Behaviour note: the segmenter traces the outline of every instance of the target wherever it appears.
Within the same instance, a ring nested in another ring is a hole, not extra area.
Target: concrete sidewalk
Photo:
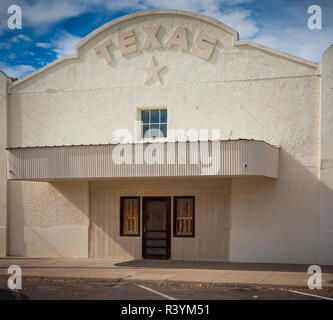
[[[24,277],[69,278],[92,279],[99,279],[133,281],[181,282],[210,283],[232,285],[249,285],[291,287],[307,287],[307,282],[310,275],[307,274],[308,265],[241,263],[213,262],[201,262],[153,260],[115,260],[98,258],[26,258],[8,257],[6,258],[0,258],[0,274],[2,277],[8,277],[7,269],[11,265],[16,265],[20,266]],[[323,289],[333,289],[333,266],[322,266],[322,285]]]

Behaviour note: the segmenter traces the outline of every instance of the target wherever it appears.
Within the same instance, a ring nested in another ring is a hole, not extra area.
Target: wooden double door
[[[142,253],[143,258],[150,259],[170,259],[171,225],[171,217],[170,210],[171,197],[143,197],[143,215],[142,213],[143,221]]]

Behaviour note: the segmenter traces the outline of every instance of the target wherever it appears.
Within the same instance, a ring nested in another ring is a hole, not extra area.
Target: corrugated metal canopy
[[[229,177],[236,176],[262,176],[274,178],[279,178],[279,148],[262,141],[248,140],[230,140],[222,141],[167,142],[107,145],[69,146],[41,147],[9,148],[8,180],[50,180],[124,178],[149,177],[223,176]]]

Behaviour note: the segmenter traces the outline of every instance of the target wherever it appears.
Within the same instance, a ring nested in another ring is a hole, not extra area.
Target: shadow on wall
[[[9,184],[9,202],[10,206],[9,223],[9,255],[20,256],[59,257],[66,256],[88,256],[81,252],[87,252],[87,247],[89,212],[88,182],[25,182],[11,181]],[[73,253],[80,245],[80,240],[84,249],[79,250],[78,254]]]
[[[23,192],[22,188],[15,188],[15,193],[13,193],[12,186],[17,186],[22,182],[13,182],[9,181],[8,184],[8,235],[8,251],[7,255],[12,256],[27,256],[27,250],[24,235],[25,234],[24,229],[25,224],[24,217]],[[13,209],[12,203],[15,203],[15,207]]]

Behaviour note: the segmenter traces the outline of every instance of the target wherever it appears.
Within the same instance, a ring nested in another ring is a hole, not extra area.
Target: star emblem
[[[146,72],[146,76],[144,84],[147,84],[150,80],[154,79],[152,80],[159,82],[160,84],[159,72],[166,66],[164,65],[162,66],[156,65],[154,57],[153,56],[149,65],[145,67],[142,67],[142,69]]]

